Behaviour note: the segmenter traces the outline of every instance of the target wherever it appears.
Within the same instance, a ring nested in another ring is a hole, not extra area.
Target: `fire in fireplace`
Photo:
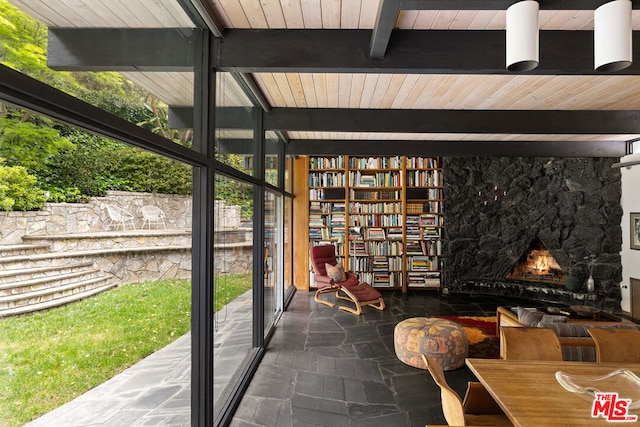
[[[516,263],[506,278],[509,279],[548,283],[561,284],[565,284],[566,275],[551,253],[546,247],[540,239],[536,237],[522,256]]]

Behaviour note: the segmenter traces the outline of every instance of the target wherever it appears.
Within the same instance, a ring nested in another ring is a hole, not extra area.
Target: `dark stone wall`
[[[588,273],[586,257],[595,256],[593,270],[598,301],[607,300],[620,302],[621,260],[620,254],[622,241],[621,222],[622,217],[620,171],[610,167],[618,159],[604,158],[443,158],[444,173],[446,284],[452,288],[455,281],[473,279],[502,281],[535,237],[539,237],[566,273],[570,269],[579,273],[586,280]]]

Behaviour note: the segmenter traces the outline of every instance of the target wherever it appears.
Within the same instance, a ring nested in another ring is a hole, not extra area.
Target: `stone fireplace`
[[[613,312],[620,312],[622,270],[620,253],[622,241],[621,221],[622,217],[620,171],[610,167],[618,159],[608,158],[497,158],[457,157],[443,159],[444,170],[445,230],[445,283],[451,292],[489,294],[521,297],[539,303],[543,301],[572,304],[588,304]],[[554,273],[532,274],[536,266],[527,266],[528,253],[539,250],[541,245],[551,254],[553,261],[547,258],[547,265]],[[582,288],[572,291],[565,287],[563,277],[571,272],[583,282]],[[588,262],[592,262],[596,291],[587,292]],[[516,272],[512,271],[521,260],[526,263]]]
[[[565,283],[566,275],[564,271],[544,244],[537,236],[531,243],[525,252],[518,260],[514,266],[505,278],[509,280],[520,280],[538,283],[545,283],[561,285]]]

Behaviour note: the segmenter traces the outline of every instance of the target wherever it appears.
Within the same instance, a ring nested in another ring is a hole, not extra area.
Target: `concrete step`
[[[48,276],[17,281],[9,283],[0,284],[0,302],[7,300],[24,298],[25,295],[29,296],[36,295],[40,293],[45,293],[52,288],[61,289],[69,285],[72,285],[81,280],[85,280],[103,275],[100,270],[91,268],[84,268],[86,269],[63,273],[53,276]]]
[[[164,246],[191,245],[191,229],[164,229],[160,230],[136,230],[95,232],[71,234],[39,235],[22,235],[23,242],[31,244],[50,245],[50,252],[74,252],[88,250],[131,248],[137,246],[152,247],[156,246],[160,247]]]
[[[66,266],[70,265],[75,262],[90,260],[94,260],[101,257],[116,255],[132,255],[144,253],[156,253],[180,251],[191,251],[191,245],[168,245],[166,246],[134,246],[126,248],[101,249],[66,252],[56,252],[31,255],[7,257],[0,259],[0,270],[20,269],[32,267],[43,267]]]
[[[65,274],[93,267],[94,263],[91,261],[83,261],[81,262],[74,262],[69,265],[53,266],[37,267],[8,269],[0,269],[0,290],[5,285],[26,280],[33,279],[45,278],[62,274]]]
[[[39,254],[50,250],[50,244],[46,243],[23,244],[7,245],[0,245],[0,259],[7,257],[14,257],[19,256]]]
[[[113,288],[117,286],[117,284],[109,281],[108,277],[101,277],[102,284],[95,279],[83,289],[77,287],[73,288],[78,292],[65,291],[58,294],[52,294],[36,297],[22,304],[15,304],[11,307],[4,309],[0,309],[0,317],[4,317],[44,310],[64,305],[81,300]]]

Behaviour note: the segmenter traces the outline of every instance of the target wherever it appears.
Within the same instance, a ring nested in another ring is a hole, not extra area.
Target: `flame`
[[[547,260],[545,256],[538,256],[536,260],[533,268],[534,270],[534,274],[545,274],[549,271],[549,266]]]

